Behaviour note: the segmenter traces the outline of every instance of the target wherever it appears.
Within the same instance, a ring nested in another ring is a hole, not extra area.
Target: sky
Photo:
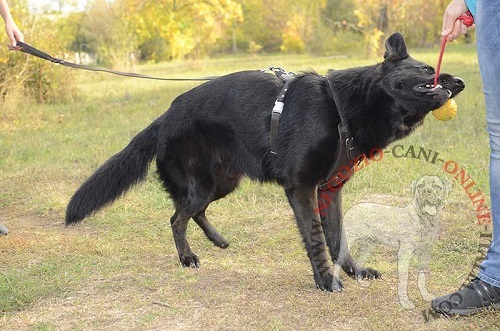
[[[30,9],[32,9],[36,11],[39,11],[48,8],[59,9],[59,1],[57,0],[28,0],[29,5]],[[75,9],[78,10],[82,10],[84,9],[87,2],[87,0],[79,0],[77,1],[72,1],[77,4],[76,5],[75,7],[67,7],[63,8],[63,11],[70,11]]]

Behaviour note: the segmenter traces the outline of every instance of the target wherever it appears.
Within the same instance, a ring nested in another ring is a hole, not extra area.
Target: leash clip
[[[50,60],[50,62],[57,64],[64,65],[64,63],[65,61],[61,59],[55,58],[52,57]]]

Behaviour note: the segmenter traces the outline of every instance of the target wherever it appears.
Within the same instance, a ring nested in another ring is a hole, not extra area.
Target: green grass
[[[464,319],[439,319],[426,323],[422,313],[430,305],[419,297],[414,274],[410,274],[410,297],[418,307],[411,310],[403,310],[397,300],[397,253],[381,246],[370,259],[371,265],[383,271],[384,279],[373,282],[366,288],[342,275],[346,290],[342,293],[329,294],[315,290],[309,264],[289,207],[281,187],[244,181],[240,188],[227,198],[212,205],[207,213],[212,222],[231,243],[227,250],[219,250],[207,241],[199,228],[190,223],[188,234],[192,248],[201,258],[201,269],[184,269],[179,266],[168,221],[174,209],[152,170],[146,181],[114,204],[77,226],[65,229],[63,225],[64,209],[73,192],[95,168],[124,147],[133,136],[166,110],[173,99],[198,83],[152,81],[81,72],[79,88],[82,96],[68,105],[47,105],[23,104],[18,109],[0,109],[0,221],[9,227],[11,235],[0,238],[0,330],[35,330],[228,329],[255,329],[268,330],[319,329],[404,330],[411,324],[416,329],[494,329],[499,313],[487,313]],[[429,286],[432,293],[443,294],[455,289],[465,280],[477,255],[478,237],[483,230],[475,224],[474,208],[454,178],[442,170],[442,165],[386,154],[382,161],[372,163],[356,175],[345,188],[344,209],[365,200],[404,207],[412,198],[409,188],[411,181],[424,175],[438,175],[455,184],[441,215],[443,226],[431,263]],[[467,88],[457,99],[460,113],[450,122],[439,122],[430,115],[423,126],[408,138],[391,146],[420,147],[438,152],[443,159],[456,161],[476,182],[478,188],[488,196],[488,146],[482,90],[474,47],[449,45],[442,70],[464,78]],[[228,58],[193,62],[179,62],[137,67],[137,72],[166,77],[194,77],[220,75],[240,70],[280,66],[296,72],[313,69],[323,75],[330,68],[338,69],[376,63],[378,59],[312,57],[304,56],[268,56]],[[438,49],[411,52],[414,57],[432,64],[436,63]]]

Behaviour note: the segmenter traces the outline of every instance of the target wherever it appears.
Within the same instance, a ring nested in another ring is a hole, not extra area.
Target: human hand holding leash
[[[6,33],[10,40],[11,44],[9,47],[11,49],[17,49],[17,41],[24,41],[24,36],[13,19],[8,6],[5,0],[0,0],[0,14],[4,20],[5,24],[5,29]]]
[[[437,87],[440,73],[443,56],[446,44],[447,41],[451,41],[457,38],[461,34],[465,34],[468,30],[473,28],[474,19],[463,0],[457,0],[450,3],[444,15],[443,29],[442,36],[442,40],[434,81],[434,86]],[[439,120],[446,121],[451,119],[457,114],[457,105],[455,101],[449,98],[448,102],[443,105],[439,108],[433,111],[433,115]],[[456,17],[455,10],[462,14]],[[462,3],[465,7],[466,12],[462,12],[463,8]],[[449,22],[455,22],[452,24]]]
[[[467,32],[471,31],[474,27],[474,20],[464,0],[453,0],[447,7],[443,16],[443,20],[442,31],[441,35],[449,42],[450,42],[456,39],[461,35],[465,35]]]
[[[7,35],[11,41],[11,45],[8,45],[9,49],[17,50],[19,48],[17,45],[17,41],[19,41],[23,42],[24,40],[24,36],[23,34],[17,26],[15,22],[13,20],[9,23],[6,22],[6,23],[5,27]]]
[[[454,0],[449,5],[446,10],[443,18],[442,41],[435,77],[434,84],[436,86],[440,72],[442,60],[447,40],[448,41],[452,41],[458,38],[461,34],[465,34],[469,31],[474,28],[474,19],[467,6],[464,0]]]

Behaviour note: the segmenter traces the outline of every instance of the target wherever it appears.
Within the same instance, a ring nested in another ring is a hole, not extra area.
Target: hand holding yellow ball
[[[438,108],[432,111],[433,114],[436,119],[443,121],[447,121],[453,118],[457,113],[458,106],[454,99],[449,99],[445,104]]]

